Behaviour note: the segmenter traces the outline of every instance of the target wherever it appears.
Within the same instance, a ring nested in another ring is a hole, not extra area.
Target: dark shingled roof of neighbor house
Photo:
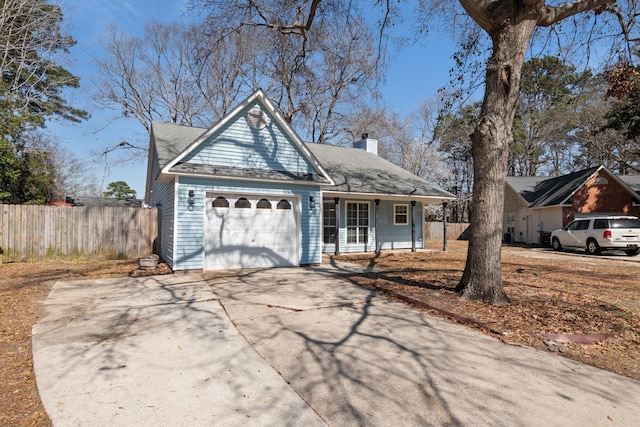
[[[632,189],[639,194],[640,194],[640,175],[618,175],[619,178],[624,182]]]
[[[526,201],[530,203],[530,207],[554,206],[564,203],[591,175],[597,171],[598,167],[595,167],[569,174],[551,178],[547,177],[507,177],[507,183],[513,187]]]

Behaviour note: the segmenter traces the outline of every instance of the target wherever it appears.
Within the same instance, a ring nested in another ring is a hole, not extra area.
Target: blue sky
[[[100,41],[108,24],[114,23],[130,34],[141,35],[145,22],[152,18],[163,23],[185,18],[184,11],[186,0],[130,0],[126,1],[82,0],[63,0],[62,7],[67,30],[78,43],[71,50],[69,70],[80,78],[81,89],[68,92],[67,97],[71,105],[84,109],[91,114],[91,119],[79,124],[51,123],[46,127],[59,141],[60,147],[72,153],[83,162],[90,164],[97,183],[104,189],[108,183],[120,180],[126,181],[137,193],[139,198],[144,196],[146,173],[146,158],[124,165],[108,164],[97,155],[107,147],[112,147],[123,141],[145,145],[149,142],[144,128],[134,119],[119,119],[114,121],[116,112],[99,109],[91,99],[92,86],[96,73],[92,58],[101,56]],[[433,35],[419,44],[403,49],[390,66],[384,83],[381,87],[383,104],[401,114],[407,114],[418,107],[420,103],[435,96],[437,89],[447,84],[452,61],[453,44],[448,39]]]

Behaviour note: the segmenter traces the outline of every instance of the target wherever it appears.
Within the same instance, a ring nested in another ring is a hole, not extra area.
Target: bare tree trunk
[[[517,25],[501,27],[491,34],[493,42],[493,52],[487,66],[486,77],[486,90],[480,117],[472,138],[472,153],[474,160],[474,183],[469,246],[465,269],[461,280],[456,289],[463,297],[498,305],[507,304],[509,300],[503,288],[501,276],[501,254],[503,198],[510,143],[512,139],[512,125],[517,106],[521,72],[528,43],[536,24],[536,20],[521,20]]]

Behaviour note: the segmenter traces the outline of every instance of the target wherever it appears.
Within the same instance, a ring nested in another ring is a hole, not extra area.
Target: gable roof
[[[552,178],[546,177],[507,177],[507,181],[530,205],[530,207],[539,207],[560,205],[565,203],[577,189],[583,185],[600,167],[595,167],[580,171]]]
[[[640,175],[619,175],[618,177],[624,182],[633,190],[639,194],[640,194]]]
[[[419,198],[434,198],[444,200],[456,199],[454,195],[428,182],[400,167],[374,154],[359,148],[342,147],[324,144],[309,143],[305,144],[321,162],[333,180],[334,185],[325,187],[324,191],[330,192],[375,195],[398,195]]]
[[[598,166],[564,175],[556,177],[507,177],[506,181],[525,201],[529,203],[529,207],[547,207],[568,204],[570,199],[578,189],[582,186],[594,175],[601,170],[606,171],[623,186],[628,188],[632,193],[634,189],[622,179],[602,166]]]
[[[297,173],[286,171],[250,168],[175,162],[175,159],[185,153],[187,149],[194,145],[194,141],[199,140],[208,130],[204,128],[191,127],[173,124],[153,122],[154,147],[157,154],[160,172],[177,174],[229,178],[239,178],[263,180],[313,182],[319,184],[329,184],[330,180],[326,174]],[[314,159],[318,165],[318,160]]]
[[[323,185],[327,191],[341,193],[393,196],[436,199],[440,201],[455,199],[454,195],[414,175],[400,167],[363,149],[341,147],[322,144],[304,143],[262,92],[258,91],[244,101],[217,124],[210,129],[155,122],[152,123],[152,136],[150,146],[150,156],[157,158],[158,176],[154,177],[148,176],[148,180],[156,178],[162,174],[170,174],[227,178],[243,178],[257,180],[280,180]],[[306,172],[294,172],[261,168],[257,169],[234,165],[228,166],[195,163],[188,160],[197,149],[248,107],[258,102],[280,127],[286,136],[311,166]],[[308,173],[309,169],[318,173]]]
[[[207,130],[206,128],[192,127],[166,123],[157,122],[153,122],[152,125],[155,147],[160,169],[164,169],[168,164],[179,156],[184,150]]]
[[[258,90],[239,105],[219,122],[209,129],[154,123],[154,133],[157,156],[160,166],[160,173],[257,179],[309,181],[321,184],[330,184],[331,180],[321,164],[308,149],[300,138],[266,96],[262,90]],[[256,102],[260,104],[278,124],[290,141],[317,173],[293,173],[286,171],[278,171],[263,169],[256,169],[241,167],[215,166],[182,162],[185,158],[234,119],[248,106]]]

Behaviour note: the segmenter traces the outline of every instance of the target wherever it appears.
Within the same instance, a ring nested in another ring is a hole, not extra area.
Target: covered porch
[[[369,195],[358,195],[350,193],[324,193],[322,199],[322,232],[321,244],[323,253],[338,255],[343,253],[372,252],[379,253],[384,250],[408,250],[415,252],[426,248],[424,232],[424,207],[428,204],[442,204],[445,210],[448,199],[437,197],[410,197],[385,194]],[[446,231],[446,221],[444,225]]]

